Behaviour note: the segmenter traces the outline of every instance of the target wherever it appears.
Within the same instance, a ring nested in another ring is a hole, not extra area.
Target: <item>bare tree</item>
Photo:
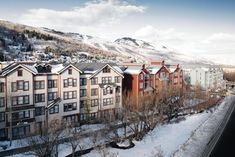
[[[39,135],[33,135],[29,137],[27,137],[24,141],[27,145],[31,146],[30,153],[27,154],[31,155],[34,155],[40,157],[48,157],[52,155],[53,153],[57,153],[57,147],[59,143],[60,138],[61,140],[62,130],[60,124],[56,123],[56,121],[52,121],[49,125],[49,127],[44,127],[41,131]]]
[[[77,149],[77,147],[80,151],[84,149],[85,147],[83,142],[81,141],[82,137],[81,132],[81,128],[79,127],[74,127],[74,125],[67,124],[67,126],[65,123],[66,128],[65,129],[65,133],[66,137],[70,138],[69,139],[67,143],[66,144],[70,146],[71,146],[72,150],[72,157],[75,157],[75,153]]]

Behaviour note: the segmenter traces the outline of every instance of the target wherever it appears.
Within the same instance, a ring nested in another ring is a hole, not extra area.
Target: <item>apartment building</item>
[[[169,69],[165,66],[165,62],[163,61],[161,62],[152,62],[150,66],[148,68],[149,72],[150,70],[151,78],[151,85],[154,89],[157,95],[160,91],[167,90],[170,82],[170,73]]]
[[[191,85],[198,86],[199,86],[205,89],[214,89],[219,88],[223,89],[226,88],[225,81],[223,79],[223,70],[221,68],[217,67],[212,67],[204,68],[206,67],[201,68],[197,67],[198,68],[191,69],[190,74],[190,81]]]
[[[182,89],[183,87],[184,78],[183,77],[183,72],[182,68],[180,68],[179,64],[175,65],[166,65],[170,72],[170,86],[174,89]]]
[[[27,63],[19,62],[17,63],[12,63],[2,69],[0,73],[0,138],[3,139],[17,138],[21,136],[34,133],[50,123],[56,123],[60,124],[64,122],[69,123],[78,123],[86,117],[91,117],[91,119],[95,119],[105,115],[110,112],[115,113],[122,105],[122,81],[123,77],[121,69],[117,65],[111,64],[94,63],[70,64],[56,64],[34,63]],[[87,115],[87,110],[83,109],[86,103],[89,109],[89,115]]]
[[[80,104],[81,109],[80,118],[81,121],[94,120],[112,115],[115,115],[122,106],[122,81],[124,77],[122,71],[116,64],[110,63],[79,63],[74,65],[80,69],[81,69],[82,73],[80,77]]]
[[[123,84],[125,91],[126,92],[130,92],[131,96],[133,99],[133,108],[136,108],[138,105],[139,101],[138,101],[141,96],[144,95],[151,94],[153,91],[153,89],[151,85],[151,75],[149,70],[147,70],[144,64],[142,66],[136,65],[130,65],[130,64],[124,66],[124,79]]]

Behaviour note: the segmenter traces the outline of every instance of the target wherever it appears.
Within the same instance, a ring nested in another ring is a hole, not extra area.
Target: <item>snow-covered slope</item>
[[[135,39],[128,37],[120,38],[114,41],[110,41],[96,37],[81,34],[77,33],[66,33],[58,31],[45,28],[36,28],[4,21],[0,21],[0,51],[4,54],[12,57],[7,59],[34,60],[45,60],[68,61],[80,61],[88,59],[93,59],[97,60],[104,61],[110,60],[116,62],[148,62],[152,60],[165,60],[169,63],[194,64],[212,64],[211,62],[205,59],[200,58],[196,58],[196,60],[194,56],[178,53],[171,49],[167,48],[167,46],[156,43],[151,43],[141,40]]]

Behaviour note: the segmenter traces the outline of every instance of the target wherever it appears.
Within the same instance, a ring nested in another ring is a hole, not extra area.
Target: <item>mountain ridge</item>
[[[46,60],[65,62],[71,61],[78,62],[88,60],[90,59],[102,61],[125,62],[129,62],[146,63],[152,60],[165,60],[170,63],[191,64],[214,64],[213,62],[200,58],[195,60],[195,57],[177,52],[168,48],[167,46],[154,43],[155,44],[142,40],[136,39],[129,37],[125,37],[119,38],[114,41],[110,41],[97,37],[76,33],[67,33],[47,28],[39,28],[0,20],[0,51],[7,60],[37,60],[35,61]]]

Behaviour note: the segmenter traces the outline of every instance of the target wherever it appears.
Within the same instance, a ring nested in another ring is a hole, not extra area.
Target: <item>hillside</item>
[[[96,37],[75,33],[66,33],[45,28],[37,28],[5,21],[0,21],[0,60],[22,60],[45,61],[57,61],[62,62],[71,61],[78,62],[93,59],[102,61],[125,62],[147,62],[151,60],[159,60],[166,59],[169,63],[194,64],[213,64],[207,60],[199,58],[195,60],[195,57],[179,53],[167,48],[167,46],[155,44],[140,40],[134,39],[128,37],[120,38],[114,41],[109,41]]]

